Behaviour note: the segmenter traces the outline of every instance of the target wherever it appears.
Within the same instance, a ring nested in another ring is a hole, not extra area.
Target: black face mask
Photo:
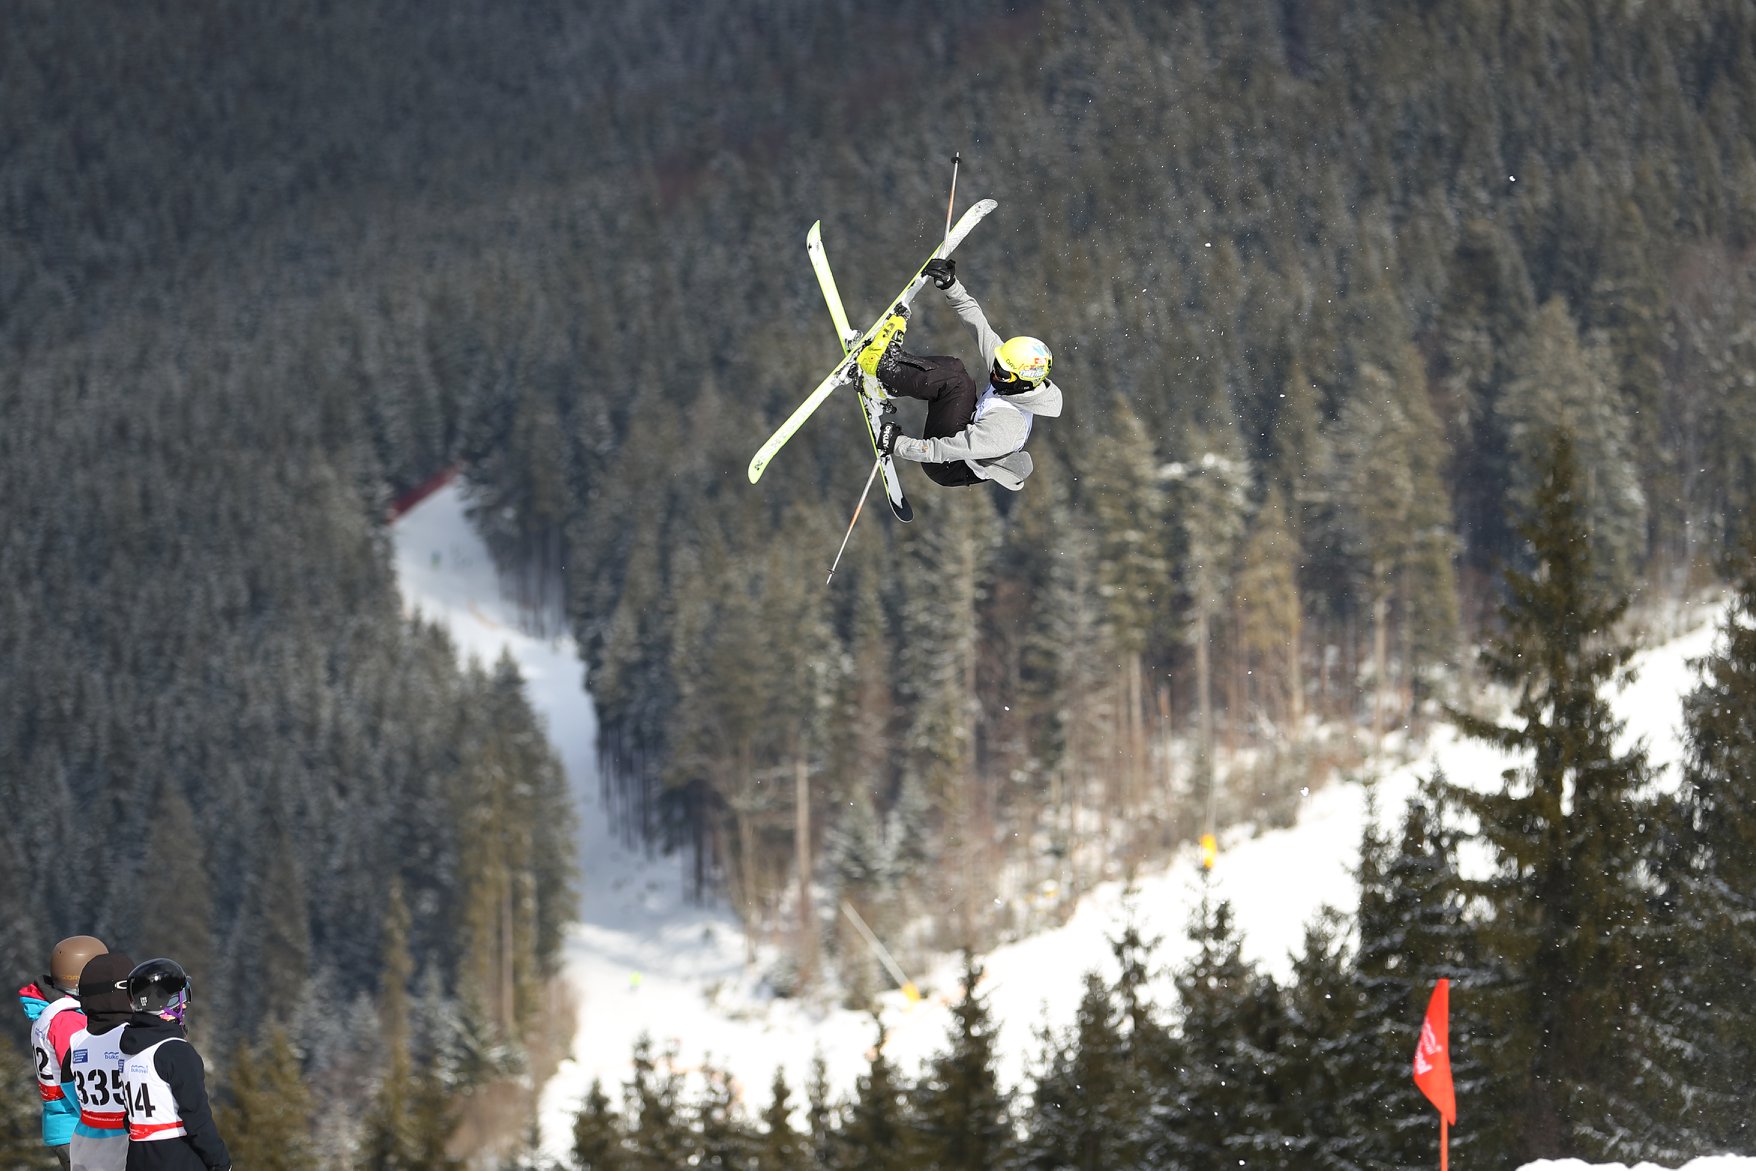
[[[1004,370],[996,362],[990,371],[990,383],[997,392],[1003,395],[1014,395],[1035,389],[1041,384],[1027,382]]]

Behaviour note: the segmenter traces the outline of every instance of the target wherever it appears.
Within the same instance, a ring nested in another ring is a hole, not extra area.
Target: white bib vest
[[[125,1108],[123,1068],[125,1057],[120,1048],[123,1025],[119,1024],[106,1032],[96,1035],[87,1030],[76,1032],[70,1044],[69,1061],[76,1099],[80,1109],[79,1133],[98,1138],[126,1137],[127,1127]]]
[[[63,1011],[80,1009],[80,1003],[76,998],[63,995],[48,1004],[32,1025],[31,1040],[35,1069],[41,1100],[45,1102],[63,1101],[65,1095],[61,1079],[61,1069],[50,1036],[51,1022]]]
[[[128,1137],[131,1142],[155,1141],[183,1136],[187,1133],[171,1087],[156,1071],[155,1054],[163,1044],[188,1043],[176,1037],[155,1043],[140,1053],[125,1057],[123,1066],[124,1098],[128,1121]]]
[[[1012,451],[1022,450],[1028,440],[1034,419],[1033,413],[1009,401],[998,393],[990,382],[984,389],[977,403],[971,421],[979,420],[991,410],[1003,407],[1017,412],[1024,420],[1024,435]]]

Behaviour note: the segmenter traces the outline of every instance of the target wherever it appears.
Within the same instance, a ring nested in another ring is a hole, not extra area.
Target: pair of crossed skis
[[[755,454],[747,470],[750,483],[756,483],[773,457],[835,388],[848,381],[854,382],[876,461],[875,472],[882,471],[890,506],[900,521],[910,521],[913,511],[904,495],[891,457],[878,453],[878,434],[885,410],[885,395],[873,376],[858,368],[858,355],[892,316],[908,316],[912,301],[926,282],[925,263],[949,256],[981,219],[997,206],[996,201],[986,198],[968,209],[884,313],[864,333],[853,332],[822,245],[820,220],[807,232],[806,247],[844,351],[844,357]]]

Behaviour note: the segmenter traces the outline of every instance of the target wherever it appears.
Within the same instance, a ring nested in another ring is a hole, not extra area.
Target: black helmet
[[[137,965],[129,972],[126,984],[130,1007],[135,1012],[152,1013],[180,1022],[188,1005],[191,982],[185,970],[176,962],[165,958],[155,958]]]

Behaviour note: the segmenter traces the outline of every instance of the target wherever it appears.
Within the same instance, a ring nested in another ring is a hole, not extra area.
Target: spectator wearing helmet
[[[72,1094],[67,1062],[71,1037],[87,1025],[79,1001],[79,980],[88,960],[107,951],[103,942],[91,936],[79,935],[60,940],[52,950],[48,973],[17,991],[22,1008],[31,1022],[31,1047],[42,1110],[42,1139],[65,1168],[69,1163],[69,1145],[79,1112]]]
[[[953,259],[933,259],[923,271],[946,295],[950,306],[974,332],[988,377],[979,387],[959,358],[946,356],[919,357],[901,350],[903,320],[893,318],[894,328],[879,331],[860,357],[860,364],[889,394],[924,400],[928,406],[921,439],[903,436],[894,421],[881,424],[879,451],[922,464],[926,475],[941,486],[956,487],[990,481],[1012,491],[1019,491],[1034,465],[1024,448],[1036,416],[1059,417],[1064,402],[1061,390],[1049,378],[1053,358],[1047,346],[1037,338],[1021,336],[1003,340],[991,327],[981,307],[957,279]]]
[[[123,1079],[128,1125],[127,1171],[227,1171],[232,1163],[215,1126],[205,1088],[204,1063],[186,1036],[185,1021],[190,1001],[191,981],[182,966],[163,957],[137,965],[126,978],[131,1014],[122,1033]]]
[[[79,979],[79,992],[87,1027],[74,1034],[69,1044],[68,1065],[79,1113],[70,1144],[70,1171],[125,1171],[128,1144],[120,1040],[131,1012],[126,983],[135,963],[123,953],[112,951],[89,960]]]

